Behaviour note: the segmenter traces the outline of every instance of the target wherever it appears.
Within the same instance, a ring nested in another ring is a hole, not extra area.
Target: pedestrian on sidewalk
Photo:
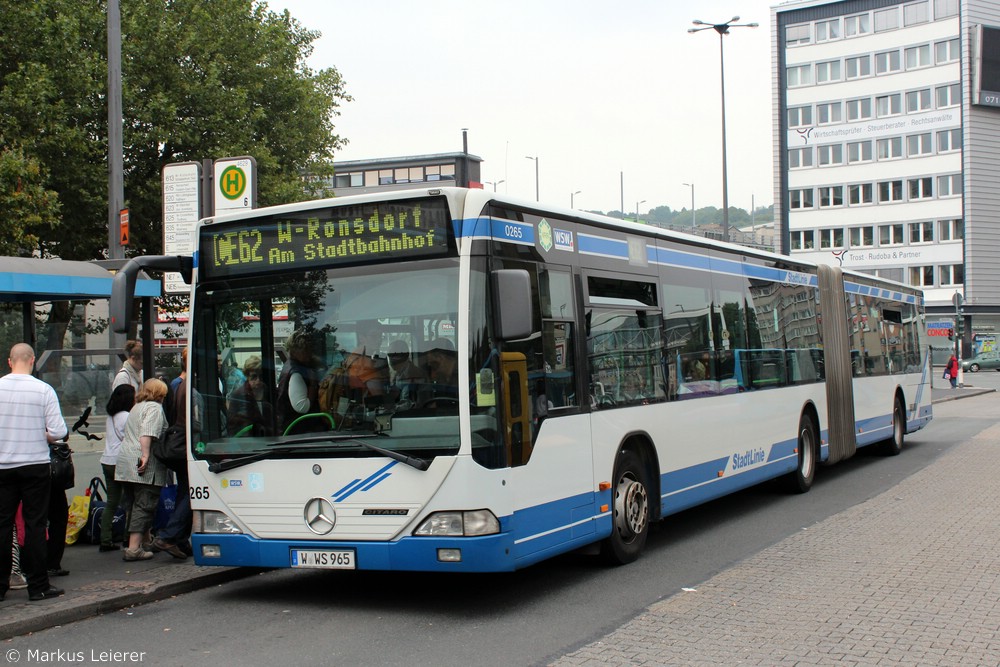
[[[166,526],[159,530],[156,537],[151,544],[151,551],[163,551],[180,560],[184,560],[192,553],[189,540],[192,522],[192,514],[190,502],[187,462],[186,458],[175,463],[169,462],[165,464],[175,473],[177,480],[177,493],[174,509]],[[185,428],[187,418],[187,394],[190,388],[185,373],[178,384],[174,393],[174,412],[172,424]],[[196,406],[192,422],[192,432],[196,433],[200,432],[200,420]]]
[[[21,554],[21,568],[27,580],[29,601],[39,601],[62,595],[65,591],[51,585],[46,566],[46,531],[51,481],[49,444],[62,440],[68,433],[56,393],[51,386],[33,376],[35,353],[29,344],[19,342],[11,348],[8,360],[11,372],[0,379],[0,602],[8,591],[12,566],[12,534],[17,507],[21,504],[25,530],[25,542]]]
[[[945,378],[948,379],[953,389],[957,388],[959,368],[959,364],[955,355],[951,355],[946,365],[945,374]]]
[[[126,360],[113,379],[111,387],[112,390],[122,384],[130,384],[137,393],[143,382],[143,347],[141,341],[135,340],[128,340],[125,345]]]
[[[115,468],[123,439],[127,420],[135,401],[135,389],[129,384],[121,384],[113,390],[106,406],[106,425],[105,448],[100,460],[107,491],[107,503],[102,514],[99,551],[103,552],[118,551],[121,547],[120,543],[115,543],[113,537],[113,523],[114,515],[122,500],[123,486],[115,478]]]
[[[170,483],[171,475],[169,469],[151,453],[153,439],[163,437],[167,427],[167,422],[162,406],[168,390],[166,384],[156,378],[145,381],[135,397],[135,403],[126,421],[123,438],[116,463],[115,480],[124,483],[124,492],[128,509],[128,546],[123,553],[123,561],[148,560],[155,554],[144,547],[152,541],[148,535],[152,525],[162,487]]]

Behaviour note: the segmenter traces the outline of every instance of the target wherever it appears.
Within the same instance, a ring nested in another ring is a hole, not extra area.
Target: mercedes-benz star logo
[[[336,521],[336,513],[331,502],[325,498],[321,497],[314,497],[308,501],[305,505],[303,514],[305,523],[309,530],[318,535],[324,535],[330,533],[334,528]]]

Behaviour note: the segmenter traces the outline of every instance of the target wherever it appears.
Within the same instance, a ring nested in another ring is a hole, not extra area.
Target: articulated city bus
[[[927,425],[932,416],[922,294],[909,287],[769,253],[570,210],[550,208],[480,190],[438,188],[355,196],[266,208],[200,222],[195,256],[137,258],[116,277],[113,323],[123,329],[130,320],[129,284],[142,266],[190,275],[190,490],[194,515],[195,561],[205,565],[479,572],[513,570],[586,546],[615,563],[629,563],[642,552],[652,521],[765,480],[782,478],[793,491],[808,491],[819,463],[841,461],[870,444],[897,455],[906,434]],[[218,360],[223,351],[248,370],[250,391],[227,392]]]

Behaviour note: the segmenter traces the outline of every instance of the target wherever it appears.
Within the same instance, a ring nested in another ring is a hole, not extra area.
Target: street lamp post
[[[711,24],[695,19],[692,24],[699,27],[689,29],[688,33],[694,33],[713,28],[720,35],[720,66],[722,121],[722,179],[723,201],[723,227],[722,231],[724,240],[729,240],[728,207],[727,159],[726,146],[726,124],[725,101],[724,62],[723,36],[729,33],[730,27],[748,27],[753,28],[758,27],[757,23],[738,24],[739,16],[735,16],[726,22],[717,24]]]
[[[501,184],[505,183],[505,180],[500,180],[495,182],[485,181],[484,180],[484,184],[491,185],[493,186],[493,191],[497,193],[497,188],[499,184]]]
[[[682,185],[690,187],[691,191],[691,199],[692,221],[692,230],[696,229],[696,223],[695,200],[695,184],[683,183]]]
[[[539,158],[536,156],[526,156],[525,155],[526,159],[533,160],[535,164],[536,197],[536,201],[539,201]]]
[[[640,200],[642,201],[637,201],[636,206],[636,223],[640,222],[639,215],[639,208],[640,204],[644,203],[648,200]]]
[[[571,209],[575,208],[574,203],[574,198],[576,194],[579,194],[583,191],[576,191],[571,193]]]

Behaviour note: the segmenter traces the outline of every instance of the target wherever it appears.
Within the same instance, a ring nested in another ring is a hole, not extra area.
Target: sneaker
[[[168,553],[175,558],[182,560],[187,558],[188,556],[181,548],[174,544],[171,544],[160,538],[153,539],[152,546],[153,551],[162,551]]]
[[[155,554],[140,547],[139,549],[135,550],[126,548],[123,552],[123,561],[134,561],[147,560],[153,558]]]
[[[17,573],[11,573],[9,581],[9,589],[14,590],[19,590],[27,588],[27,582],[23,574]]]
[[[29,601],[39,601],[56,597],[63,595],[65,593],[64,589],[59,588],[52,586],[48,586],[50,587],[46,590],[35,593],[29,593]]]

